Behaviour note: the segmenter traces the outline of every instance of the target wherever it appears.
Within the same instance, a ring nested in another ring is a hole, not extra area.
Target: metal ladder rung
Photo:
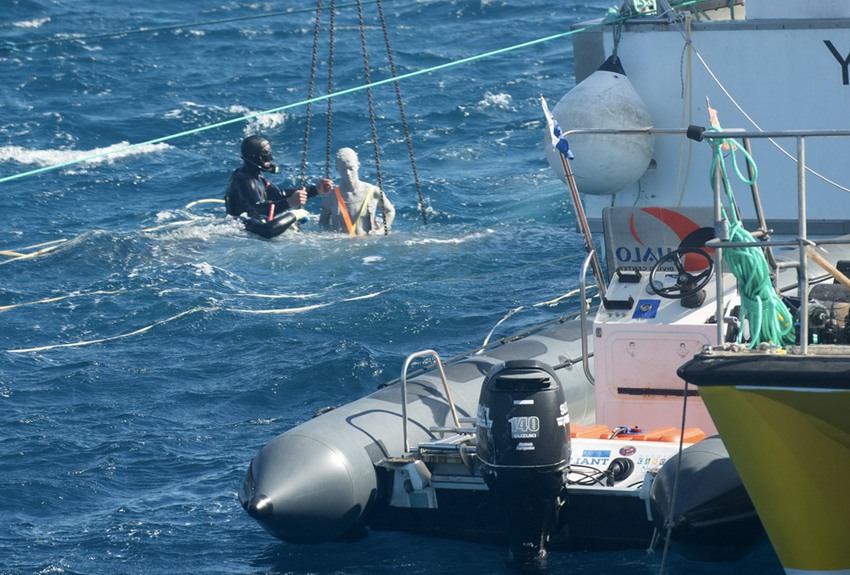
[[[459,452],[461,444],[449,444],[433,442],[430,443],[424,442],[419,444],[419,448],[420,452],[424,450],[431,452]]]
[[[422,442],[418,445],[420,450],[424,449],[434,451],[459,451],[460,447],[468,442],[474,436],[470,433],[461,432],[454,435],[430,441]]]
[[[474,427],[469,428],[465,428],[449,426],[433,426],[428,429],[433,433],[439,433],[443,434],[447,433],[462,434],[470,435],[471,434],[475,434],[476,430]]]

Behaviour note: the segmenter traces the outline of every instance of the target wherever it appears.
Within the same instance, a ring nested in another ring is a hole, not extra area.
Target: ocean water
[[[260,132],[271,141],[283,172],[273,178],[278,184],[295,184],[300,172],[315,20],[309,3],[216,0],[127,2],[4,0],[0,36],[0,180],[0,222],[0,413],[0,574],[234,574],[510,573],[502,547],[376,531],[362,540],[309,547],[274,540],[244,513],[235,497],[251,458],[267,441],[328,405],[346,404],[399,375],[405,356],[428,347],[448,357],[480,345],[488,335],[504,336],[577,309],[574,296],[550,306],[533,306],[575,290],[583,250],[564,186],[551,175],[543,155],[540,93],[554,103],[574,84],[570,39],[546,42],[453,66],[447,64],[568,30],[576,22],[604,15],[610,3],[501,0],[383,0],[397,74],[447,66],[400,82],[424,202],[420,204],[392,84],[372,88],[383,185],[398,211],[391,235],[356,239],[318,232],[315,216],[295,232],[267,242],[224,220],[222,205],[192,201],[221,198],[243,137]],[[334,87],[348,93],[333,99],[331,148],[354,147],[361,155],[363,181],[378,182],[367,95],[356,3],[339,1],[334,42]],[[613,553],[552,553],[549,572],[585,574],[658,574],[662,555],[639,549]],[[671,556],[668,573],[781,573],[770,550],[737,564],[695,564]],[[365,35],[372,82],[391,77],[375,2],[363,2]],[[327,103],[313,103],[306,170],[310,182],[326,172]],[[327,93],[329,38],[327,1],[319,44],[315,96]]]

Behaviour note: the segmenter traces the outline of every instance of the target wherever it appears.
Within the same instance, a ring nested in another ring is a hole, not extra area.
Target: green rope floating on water
[[[749,331],[751,335],[750,349],[764,342],[776,345],[792,345],[795,341],[795,332],[791,313],[776,291],[770,277],[770,270],[764,253],[759,247],[726,247],[724,251],[725,261],[738,282],[743,312],[742,319],[749,321]],[[721,208],[723,219],[729,223],[729,242],[755,242],[754,238],[743,226],[737,215],[736,205],[723,154],[724,148],[729,150],[738,179],[751,186],[757,178],[757,170],[754,160],[747,151],[729,139],[709,139],[713,149],[711,175],[719,168],[730,209]],[[753,177],[751,181],[741,173],[737,161],[737,152],[741,152],[753,169]],[[719,132],[719,125],[707,129]],[[742,333],[740,331],[737,342],[741,342]]]

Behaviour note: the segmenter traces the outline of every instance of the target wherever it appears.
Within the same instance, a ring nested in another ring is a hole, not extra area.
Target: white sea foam
[[[205,112],[211,111],[225,116],[222,120],[232,118],[248,116],[262,112],[262,110],[253,110],[241,105],[221,106],[202,104],[190,101],[183,101],[180,108],[169,110],[164,117],[181,119],[187,117],[199,116]],[[286,115],[282,112],[276,112],[255,117],[247,121],[245,128],[245,136],[257,133],[263,133],[271,129],[281,126],[285,123]]]
[[[405,245],[439,244],[461,244],[466,242],[484,237],[488,234],[493,233],[493,230],[489,229],[482,233],[472,233],[462,237],[446,238],[421,238],[413,240],[409,240],[405,241]]]
[[[215,273],[215,268],[211,264],[204,262],[200,262],[198,263],[192,263],[189,265],[195,268],[195,273],[196,277],[212,277]]]
[[[20,28],[39,28],[44,24],[50,21],[50,17],[41,18],[25,21],[16,22],[12,23],[12,26]]]
[[[281,126],[285,123],[285,113],[269,113],[248,120],[245,129],[246,136],[247,135],[266,132],[274,128]]]
[[[244,130],[245,135],[249,135],[269,130],[285,124],[286,116],[284,112],[275,112],[255,117],[248,120]],[[241,105],[234,105],[227,108],[227,112],[235,115],[246,116],[259,113],[263,110],[253,110]]]
[[[247,107],[240,105],[232,105],[224,109],[228,112],[232,114],[246,115],[251,111]]]
[[[509,109],[512,102],[512,98],[510,94],[503,93],[495,94],[488,92],[486,92],[484,98],[479,104],[480,107],[485,108]]]
[[[43,166],[50,166],[62,164],[111,162],[119,158],[142,155],[166,151],[172,148],[167,144],[163,143],[130,147],[129,142],[120,142],[110,146],[88,150],[31,149],[18,146],[0,146],[0,161],[14,161],[24,164],[33,164]]]

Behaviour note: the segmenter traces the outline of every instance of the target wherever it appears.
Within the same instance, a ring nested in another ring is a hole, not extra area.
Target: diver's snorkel
[[[246,163],[258,169],[259,171],[269,173],[275,174],[279,173],[279,168],[275,163],[268,162],[268,168],[264,165],[248,159],[243,159]]]
[[[260,170],[266,172],[270,173],[275,174],[279,172],[279,167],[275,164],[274,164],[270,162],[268,164],[268,168],[262,167],[264,166],[259,166]]]

